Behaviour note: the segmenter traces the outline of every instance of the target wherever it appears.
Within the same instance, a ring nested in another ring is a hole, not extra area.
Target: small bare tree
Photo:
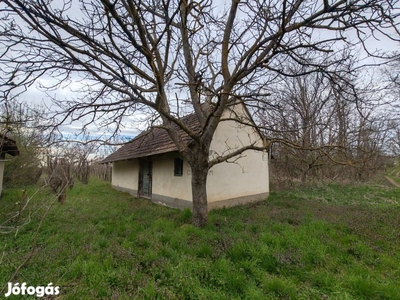
[[[88,184],[90,175],[90,165],[91,159],[95,157],[96,151],[99,147],[98,143],[92,142],[93,143],[87,142],[82,141],[80,142],[70,143],[66,148],[71,163],[73,168],[73,172],[74,177],[84,184]]]
[[[71,178],[70,169],[70,165],[66,158],[59,158],[53,160],[51,164],[50,171],[51,169],[51,174],[49,178],[49,184],[55,195],[57,195],[60,204],[65,204],[66,198],[66,192],[68,186],[72,190],[74,183],[72,176]]]
[[[51,77],[51,84],[41,83],[41,89],[50,90],[78,79],[81,83],[81,99],[53,99],[59,108],[54,126],[71,121],[81,120],[84,131],[87,125],[111,128],[115,134],[125,122],[125,116],[142,118],[146,116],[167,131],[180,153],[190,164],[192,176],[193,225],[204,226],[207,221],[207,195],[206,186],[208,170],[216,164],[232,158],[251,148],[261,150],[269,147],[268,142],[262,147],[248,146],[231,151],[220,157],[209,158],[211,140],[226,107],[238,99],[257,106],[260,101],[267,101],[265,88],[278,74],[292,76],[286,66],[293,64],[304,66],[304,73],[321,72],[340,74],[342,56],[335,53],[346,53],[350,55],[357,45],[363,45],[368,55],[380,56],[377,52],[369,51],[365,41],[376,36],[397,39],[398,0],[376,0],[354,1],[332,0],[317,1],[299,0],[293,1],[281,0],[227,1],[220,5],[210,0],[97,0],[89,2],[84,0],[4,0],[0,3],[2,12],[0,41],[3,50],[0,61],[3,67],[2,88],[7,96],[47,75]],[[183,101],[196,115],[201,128],[194,129],[182,122],[180,107]],[[177,125],[193,141],[190,147],[176,129]],[[333,54],[327,59],[317,59],[327,52]],[[200,104],[205,102],[214,103],[207,109]],[[313,62],[308,61],[311,51],[315,58]]]

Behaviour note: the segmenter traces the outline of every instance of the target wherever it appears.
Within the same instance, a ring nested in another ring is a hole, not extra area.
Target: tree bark
[[[191,182],[192,186],[193,215],[192,224],[197,227],[203,227],[206,225],[208,218],[207,195],[207,191],[206,187],[208,172],[208,157],[204,154],[199,154],[195,162],[191,164],[192,178]]]

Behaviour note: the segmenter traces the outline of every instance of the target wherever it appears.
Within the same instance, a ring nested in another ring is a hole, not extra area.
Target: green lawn
[[[20,190],[6,190],[0,202],[0,224],[5,232],[5,226],[15,226],[30,219],[17,233],[11,227],[8,233],[0,234],[0,285],[2,298],[7,290],[6,285],[12,275],[32,251],[32,256],[19,271],[13,282],[25,282],[30,286],[45,286],[49,283],[60,287],[60,294],[52,299],[338,299],[400,299],[400,189],[381,185],[364,185],[348,186],[330,185],[272,193],[268,200],[260,203],[210,212],[210,222],[203,230],[190,226],[191,212],[175,210],[155,205],[148,200],[134,199],[128,194],[112,190],[108,183],[93,179],[88,186],[78,184],[69,193],[65,206],[52,205],[52,197],[45,191],[41,191],[34,197],[22,215],[4,225],[4,220],[11,217],[9,212],[16,209],[25,198]],[[47,211],[35,243],[35,233],[41,218]],[[32,187],[28,192],[28,197],[35,191]],[[15,295],[7,299],[19,299]]]

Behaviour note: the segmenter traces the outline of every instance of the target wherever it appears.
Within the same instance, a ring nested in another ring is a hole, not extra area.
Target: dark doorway
[[[151,198],[152,192],[152,161],[148,160],[141,160],[140,162],[139,177],[139,196],[141,196]]]

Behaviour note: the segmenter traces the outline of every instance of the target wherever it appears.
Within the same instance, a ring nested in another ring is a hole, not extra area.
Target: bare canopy
[[[1,89],[4,99],[9,100],[38,79],[47,76],[52,77],[51,84],[40,87],[48,91],[80,79],[80,99],[53,99],[57,109],[54,115],[54,126],[80,119],[84,126],[92,124],[118,132],[126,116],[144,115],[167,131],[181,154],[190,164],[192,170],[193,224],[203,226],[207,221],[207,197],[206,188],[207,172],[213,165],[240,154],[248,148],[236,149],[221,157],[209,159],[209,150],[212,137],[226,107],[236,98],[256,107],[261,101],[267,104],[270,94],[265,87],[276,79],[277,75],[296,76],[317,72],[340,77],[353,71],[342,62],[354,56],[354,50],[362,50],[367,55],[380,57],[384,54],[367,47],[367,42],[381,38],[398,39],[398,1],[372,0],[355,1],[337,0],[285,0],[221,1],[201,0],[197,1],[183,0],[63,0],[1,0],[1,49],[0,62],[2,66]],[[201,130],[193,131],[180,120],[182,107],[189,107],[197,116]],[[193,139],[193,147],[187,147],[173,129],[177,125]],[[301,66],[302,73],[292,74],[292,65]],[[206,110],[203,102],[213,103]]]

